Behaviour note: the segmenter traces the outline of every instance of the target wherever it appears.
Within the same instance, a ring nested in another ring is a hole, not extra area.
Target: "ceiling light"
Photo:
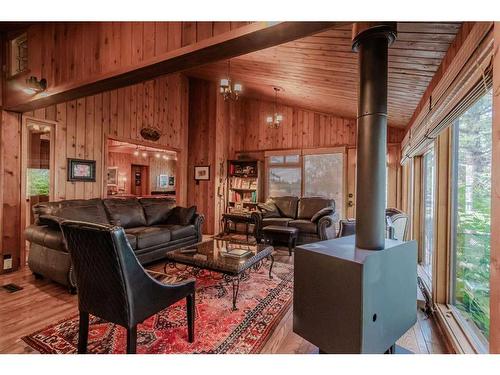
[[[231,83],[230,72],[230,60],[228,60],[228,64],[227,77],[220,80],[220,92],[223,97],[225,101],[230,100],[238,100],[240,93],[241,95],[242,89],[242,85],[238,83],[235,83],[232,87]]]
[[[282,90],[278,87],[274,87],[275,94],[274,107],[274,114],[266,117],[266,122],[269,128],[279,128],[283,120],[283,115],[277,111],[277,100],[278,92]]]

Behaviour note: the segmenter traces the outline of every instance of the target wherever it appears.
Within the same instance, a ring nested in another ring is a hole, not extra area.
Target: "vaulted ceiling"
[[[345,25],[335,29],[277,46],[238,57],[231,60],[231,79],[243,83],[245,94],[252,97],[273,98],[273,87],[277,86],[283,89],[279,96],[279,100],[289,104],[348,117],[355,117],[357,109],[357,85],[358,79],[357,54],[351,51],[351,25]],[[396,42],[389,48],[389,83],[388,114],[389,124],[393,126],[406,127],[419,101],[460,28],[462,23],[398,23],[398,34]],[[227,71],[227,61],[222,61],[187,71],[188,75],[217,81],[225,76]]]

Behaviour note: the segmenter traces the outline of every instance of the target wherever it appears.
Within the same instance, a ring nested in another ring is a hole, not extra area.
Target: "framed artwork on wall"
[[[158,187],[161,188],[167,188],[168,186],[168,175],[159,175],[158,178]]]
[[[88,160],[67,158],[67,180],[74,182],[95,182],[96,178],[96,160]]]
[[[110,186],[117,186],[118,184],[118,167],[112,166],[113,167],[108,167],[107,172],[107,185]]]
[[[195,166],[194,169],[194,179],[197,181],[203,181],[210,180],[210,166]]]
[[[175,178],[174,176],[170,176],[168,182],[169,186],[174,186],[175,184]]]

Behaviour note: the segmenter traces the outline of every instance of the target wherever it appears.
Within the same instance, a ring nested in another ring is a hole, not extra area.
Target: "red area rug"
[[[204,271],[196,277],[196,308],[195,343],[189,344],[187,338],[185,300],[180,301],[147,320],[138,326],[138,341],[137,352],[141,354],[194,353],[239,353],[243,354],[258,353],[262,348],[291,305],[293,294],[293,267],[286,264],[275,262],[273,268],[273,279],[268,278],[268,262],[258,271],[253,270],[240,284],[238,299],[238,311],[232,311],[232,286],[220,278],[221,275]],[[76,316],[50,326],[22,338],[31,347],[43,354],[56,353],[54,354],[76,353],[78,337],[78,317]],[[126,353],[126,329],[91,316],[88,353]],[[181,279],[190,276],[187,270],[173,270],[174,274],[155,274],[155,278],[168,282],[175,278]]]

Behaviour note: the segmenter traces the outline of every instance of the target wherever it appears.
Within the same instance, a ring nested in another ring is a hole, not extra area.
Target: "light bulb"
[[[143,152],[142,155],[143,157],[147,157],[147,152]]]
[[[156,153],[155,156],[156,158],[160,158],[161,157],[160,153]]]

